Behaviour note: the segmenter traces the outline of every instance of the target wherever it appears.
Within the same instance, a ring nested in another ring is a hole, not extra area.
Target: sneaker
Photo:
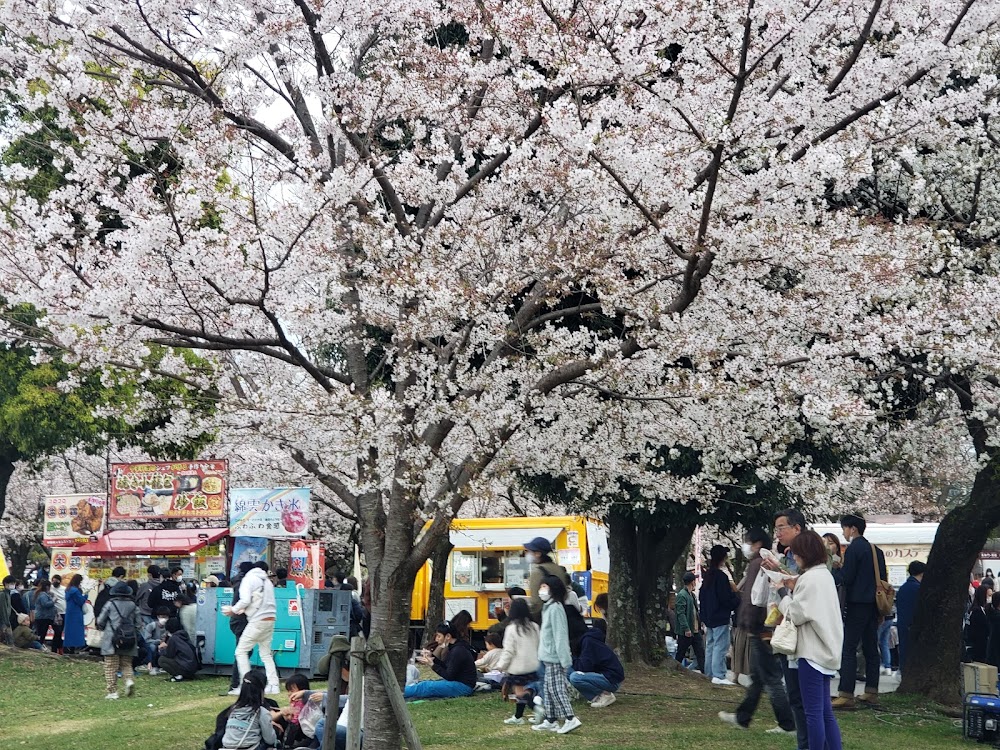
[[[140,665],[134,668],[134,672],[137,674],[141,674],[148,673],[151,668],[146,665]]]
[[[857,696],[855,700],[859,703],[868,706],[879,706],[880,702],[878,693],[865,692],[861,695]]]
[[[736,684],[730,680],[714,677],[716,678],[712,678],[712,684],[720,686],[732,686]]]
[[[574,716],[567,720],[566,720],[562,726],[556,730],[557,733],[562,734],[566,734],[582,726],[582,723],[577,716]]]
[[[111,692],[113,693],[109,693],[105,696],[106,700],[118,700],[120,695],[116,692]]]
[[[280,695],[280,689],[279,685],[275,684],[267,684],[265,691],[265,695]]]
[[[135,690],[135,683],[133,679],[128,679],[125,683],[125,691],[126,697],[133,697]]]
[[[772,728],[765,731],[766,734],[777,735],[784,735],[793,736],[797,734],[796,730],[794,729],[787,730],[783,729],[780,726],[776,726]]]
[[[227,693],[223,694],[225,695],[234,696],[239,696],[242,690],[238,687],[230,689]]]
[[[149,669],[148,674],[151,676],[157,676],[161,674],[162,670],[156,667],[153,667]]]
[[[883,676],[890,676],[892,675],[892,671],[891,667],[886,667],[888,668],[882,668],[879,673]]]
[[[543,705],[543,701],[541,696],[535,695],[533,699],[533,705],[541,707]]]
[[[536,724],[532,726],[532,730],[537,731],[549,731],[554,732],[558,731],[559,727],[556,723],[544,719],[541,723]]]
[[[526,723],[524,718],[519,718],[515,716],[512,716],[506,719],[502,722],[507,725],[523,725]]]
[[[181,682],[185,681],[185,677],[182,675],[176,675],[171,677],[169,681],[172,682],[176,683],[177,682]]]
[[[749,728],[742,725],[738,722],[736,714],[731,712],[720,711],[717,715],[722,722],[729,724],[738,729],[745,730]]]
[[[121,674],[123,673],[119,671],[115,673],[117,678],[121,678],[123,675]]]
[[[612,705],[616,700],[616,696],[614,693],[606,692],[596,697],[590,704],[593,708],[602,708]]]
[[[753,683],[752,677],[748,675],[741,674],[737,681],[738,684],[746,688],[750,688]]]

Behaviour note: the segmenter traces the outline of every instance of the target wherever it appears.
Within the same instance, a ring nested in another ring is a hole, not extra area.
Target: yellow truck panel
[[[530,565],[523,556],[523,545],[535,537],[545,537],[552,543],[554,560],[565,567],[573,579],[584,587],[591,602],[598,594],[607,592],[609,561],[606,527],[600,520],[579,516],[529,517],[458,519],[452,522],[450,532],[453,550],[449,558],[445,587],[446,610],[440,619],[449,619],[464,608],[473,615],[472,630],[484,630],[497,623],[493,610],[504,603],[509,588],[519,586],[529,594],[527,583],[530,576]],[[431,580],[430,564],[426,563],[416,577],[410,620],[419,627],[425,620]]]

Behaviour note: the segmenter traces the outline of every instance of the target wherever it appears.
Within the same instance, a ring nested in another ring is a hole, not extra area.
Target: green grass
[[[792,750],[795,741],[763,733],[775,723],[765,698],[750,731],[739,731],[721,724],[715,716],[719,710],[733,710],[743,695],[742,688],[714,688],[700,678],[663,669],[633,669],[613,707],[598,710],[579,703],[578,713],[585,725],[568,737],[532,732],[528,726],[510,727],[501,723],[512,711],[496,694],[478,695],[472,698],[414,704],[410,709],[425,747],[440,750],[472,750],[483,747],[523,750],[566,747],[600,750],[660,750],[667,748],[696,748],[700,750]],[[232,700],[218,695],[228,685],[227,678],[205,678],[189,683],[170,684],[161,677],[138,676],[136,698],[105,702],[101,663],[0,649],[0,749],[24,747],[33,750],[116,750],[121,747],[148,750],[198,750],[213,728],[214,716]],[[914,699],[885,695],[881,711],[866,709],[838,716],[848,750],[883,750],[890,748],[925,750],[963,746],[960,724]]]

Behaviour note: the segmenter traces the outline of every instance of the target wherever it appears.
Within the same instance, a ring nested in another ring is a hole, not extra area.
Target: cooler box
[[[998,695],[997,685],[998,679],[998,667],[983,663],[973,662],[963,664],[963,694],[968,695]]]
[[[970,695],[966,696],[964,704],[963,725],[963,736],[967,739],[975,740],[982,743],[990,743],[996,745],[1000,738],[1000,698],[993,695]]]

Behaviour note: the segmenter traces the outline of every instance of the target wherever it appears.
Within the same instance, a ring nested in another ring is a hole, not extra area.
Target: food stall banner
[[[301,537],[308,533],[310,521],[310,488],[239,489],[231,488],[229,494],[230,537],[259,537],[273,539]]]
[[[122,521],[206,519],[220,522],[211,525],[225,525],[228,463],[225,459],[200,461],[127,463],[111,463],[110,468],[110,491],[108,516],[110,521]]]
[[[64,547],[87,543],[94,536],[100,537],[105,533],[107,500],[105,494],[74,494],[45,496],[43,500],[44,510],[43,543],[48,547]]]
[[[255,537],[236,537],[234,541],[233,555],[230,573],[230,579],[236,578],[239,574],[239,565],[243,562],[255,563],[261,560],[268,562],[270,557],[269,540]]]
[[[290,553],[289,578],[307,589],[316,589],[323,588],[324,580],[324,550],[321,542],[297,540],[291,544]]]

